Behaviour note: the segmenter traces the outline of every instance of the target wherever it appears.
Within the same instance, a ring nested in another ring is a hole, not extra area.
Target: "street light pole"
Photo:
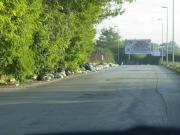
[[[161,21],[162,29],[161,33],[162,35],[162,46],[161,44],[162,48],[162,63],[164,60],[164,50],[163,46],[164,40],[164,23],[163,19],[159,19],[157,20]]]
[[[165,6],[161,8],[165,8],[167,11],[167,31],[166,35],[167,33],[166,38],[166,62],[168,65],[169,59],[169,51],[168,48],[169,50],[168,45],[168,39],[169,29],[168,24],[169,26],[168,20],[169,22],[169,17],[168,13],[169,13],[168,7],[167,7],[166,8]]]
[[[120,60],[120,58],[119,53],[120,55],[119,44],[119,38],[118,41],[118,64]]]
[[[172,52],[173,50],[172,55],[172,60],[174,65],[175,57],[174,59],[175,51],[174,53],[175,49],[175,44],[174,40],[175,42],[174,38],[174,34],[175,36],[174,31],[174,18],[175,20],[174,15],[174,7],[175,3],[174,5],[174,0],[173,1],[173,10],[172,15],[173,13],[172,17],[173,15],[172,24]]]

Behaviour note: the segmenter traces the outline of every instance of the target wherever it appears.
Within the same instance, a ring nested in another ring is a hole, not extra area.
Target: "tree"
[[[28,76],[32,74],[44,75],[45,74],[56,71],[59,67],[63,67],[69,70],[77,70],[81,64],[87,62],[89,55],[93,48],[93,40],[95,36],[95,30],[94,25],[98,23],[104,19],[109,16],[113,16],[123,13],[122,3],[126,1],[133,1],[131,0],[99,0],[101,1],[93,0],[57,0],[59,1],[51,0],[0,0],[0,68],[0,73],[6,75],[10,75],[21,81]]]
[[[32,1],[20,0],[22,1],[13,0],[9,1],[3,0],[1,0],[0,5],[0,13],[1,11],[0,20],[0,60],[1,72],[5,74],[12,75],[18,79],[22,81],[25,77],[25,76],[33,72],[33,64],[32,51],[28,47],[32,44],[33,40],[32,34],[36,27],[35,21],[38,17],[40,12],[41,12],[41,0]]]
[[[98,48],[103,48],[105,52],[107,49],[111,51],[113,58],[112,62],[116,61],[116,63],[120,63],[118,61],[118,45],[119,47],[119,57],[121,58],[121,62],[124,57],[124,50],[123,41],[122,41],[120,36],[119,33],[115,32],[112,28],[108,29],[103,29],[99,38],[96,42],[95,46]]]

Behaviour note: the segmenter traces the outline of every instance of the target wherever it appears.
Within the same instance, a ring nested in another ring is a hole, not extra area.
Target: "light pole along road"
[[[143,65],[127,66],[122,66],[94,73],[59,81],[41,86],[37,86],[21,89],[0,89],[0,135],[57,135],[65,133],[71,135],[75,134],[85,135],[89,135],[94,132],[102,132],[113,134],[108,132],[119,132],[118,135],[152,135],[179,135],[180,123],[180,76],[164,67],[160,66]],[[101,135],[100,133],[96,135]]]
[[[169,13],[168,7],[165,6],[161,7],[167,10],[167,25],[166,38],[166,62],[168,65],[169,61],[169,50],[168,43],[169,29],[169,17],[168,13]]]
[[[161,35],[162,43],[161,48],[162,46],[162,53],[161,51],[162,55],[162,63],[164,60],[164,46],[163,48],[164,41],[164,23],[163,19],[159,19],[157,20],[161,21]]]
[[[172,48],[173,46],[172,50],[173,50],[172,57],[173,65],[175,61],[175,38],[174,40],[175,36],[174,29],[175,29],[174,25],[175,21],[174,23],[175,19],[175,6],[174,8],[175,5],[174,0],[173,1],[172,3],[174,4],[172,4],[173,6],[172,10],[173,8],[172,13]]]

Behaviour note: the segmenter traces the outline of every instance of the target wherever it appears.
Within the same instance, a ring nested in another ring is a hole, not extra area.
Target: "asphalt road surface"
[[[52,133],[80,132],[103,131],[124,131],[132,128],[139,127],[169,128],[180,129],[180,76],[175,73],[160,66],[152,66],[123,66],[109,70],[97,72],[98,73],[91,73],[70,79],[52,83],[46,85],[8,92],[0,92],[0,135],[24,135]]]

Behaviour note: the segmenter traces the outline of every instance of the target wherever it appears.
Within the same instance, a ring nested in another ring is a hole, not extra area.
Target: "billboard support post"
[[[130,61],[131,57],[129,53],[128,58],[129,62]]]

